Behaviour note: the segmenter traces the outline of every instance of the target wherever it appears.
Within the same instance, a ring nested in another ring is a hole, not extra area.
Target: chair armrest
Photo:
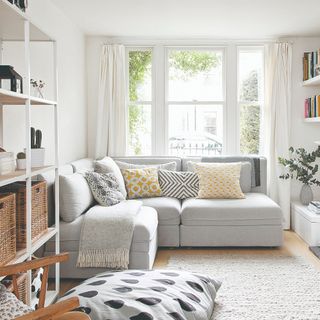
[[[79,300],[77,297],[73,297],[68,299],[49,306],[41,309],[39,309],[31,313],[15,318],[15,320],[55,320],[59,319],[59,317],[70,311],[75,309],[75,308],[79,307]],[[78,318],[79,320],[82,318]]]
[[[12,265],[9,265],[0,267],[0,277],[5,276],[12,275],[28,271],[28,270],[37,269],[43,267],[49,266],[56,263],[61,262],[68,260],[70,254],[66,253],[62,253],[60,254],[46,257],[28,261]]]

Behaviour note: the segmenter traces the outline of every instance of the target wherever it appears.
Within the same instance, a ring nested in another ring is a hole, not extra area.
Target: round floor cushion
[[[90,316],[92,320],[155,320],[159,319],[194,320],[207,320],[211,318],[214,306],[214,300],[221,283],[207,276],[183,271],[169,270],[154,270],[148,271],[134,270],[130,270],[115,272],[106,272],[98,275],[85,281],[80,285],[67,292],[60,300],[66,299],[75,296],[79,297],[81,308]]]

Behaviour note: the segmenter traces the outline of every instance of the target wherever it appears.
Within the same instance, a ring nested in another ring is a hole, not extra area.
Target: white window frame
[[[255,51],[260,51],[263,56],[263,62],[265,58],[265,51],[264,46],[260,45],[242,45],[237,47],[237,116],[238,120],[237,121],[240,125],[240,111],[241,105],[252,104],[260,106],[260,129],[259,154],[263,154],[263,149],[264,133],[263,129],[264,113],[264,97],[265,75],[265,64],[263,63],[262,69],[263,87],[262,92],[262,96],[261,94],[262,99],[257,101],[241,101],[240,98],[240,59],[239,59],[241,51],[248,51],[246,52]],[[240,126],[239,124],[238,133],[238,153],[241,154],[240,149]]]
[[[222,151],[223,155],[226,151],[225,146],[226,122],[225,123],[226,98],[226,62],[225,58],[226,52],[226,48],[222,46],[166,46],[165,51],[165,59],[166,63],[165,72],[165,125],[165,144],[164,144],[167,154],[169,154],[169,147],[168,143],[169,137],[169,105],[221,105],[223,109],[222,111],[223,117],[223,147]],[[192,101],[169,101],[168,96],[169,98],[169,54],[170,50],[201,51],[218,51],[222,52],[222,101],[217,100],[207,101],[202,100],[200,101],[196,100]]]
[[[258,48],[263,50],[264,42],[226,42],[216,43],[211,41],[207,41],[198,45],[198,41],[170,40],[159,40],[155,41],[147,40],[136,40],[121,38],[117,40],[120,41],[126,46],[127,74],[128,76],[128,52],[134,50],[152,50],[152,99],[151,103],[152,107],[152,117],[151,140],[152,146],[151,155],[164,156],[169,154],[168,145],[168,109],[170,102],[168,100],[168,53],[170,49],[186,49],[223,50],[223,101],[214,101],[223,106],[223,154],[228,155],[240,154],[240,125],[239,127],[240,111],[238,97],[238,89],[239,83],[238,79],[239,71],[239,49],[243,48],[255,50]],[[208,102],[201,101],[199,104],[208,104]],[[263,139],[263,131],[259,136]],[[264,106],[262,102],[262,114]],[[129,82],[126,87],[129,88]],[[127,83],[129,78],[127,75]],[[127,100],[129,103],[129,96]],[[263,120],[261,117],[261,124]]]

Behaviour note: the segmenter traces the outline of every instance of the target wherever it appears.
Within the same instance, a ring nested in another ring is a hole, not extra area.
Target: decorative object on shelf
[[[31,235],[32,241],[37,239],[47,231],[48,227],[48,220],[47,197],[47,185],[45,181],[32,181],[31,193],[32,205],[31,228]],[[18,182],[11,184],[7,185],[1,188],[1,192],[6,192],[15,193],[16,209],[16,241],[17,249],[22,249],[26,248],[27,236],[27,228],[26,205],[26,182]]]
[[[28,7],[28,0],[8,0],[8,2],[11,2],[9,3],[14,4],[20,9],[24,12],[25,12]]]
[[[10,80],[10,90],[14,92],[18,92],[23,93],[23,80],[22,76],[17,73],[12,66],[8,65],[0,65],[0,89],[2,86],[2,81],[5,80]]]
[[[279,178],[284,179],[291,179],[295,178],[303,183],[300,194],[300,200],[302,204],[307,205],[313,200],[313,194],[312,190],[310,186],[313,185],[320,186],[320,181],[315,178],[315,176],[319,169],[318,164],[314,164],[314,163],[320,155],[320,145],[316,150],[308,154],[304,148],[299,148],[295,149],[292,147],[289,148],[291,155],[290,159],[287,159],[279,157],[278,162],[290,171],[279,176]]]
[[[44,98],[43,92],[42,91],[45,85],[45,83],[41,80],[37,81],[37,80],[32,79],[31,78],[30,83],[34,91],[33,94],[34,97],[43,98]]]
[[[8,194],[1,194],[0,197],[0,266],[4,265],[14,258],[16,254],[16,201],[15,194],[10,193]]]
[[[42,134],[41,130],[36,130],[35,128],[31,127],[31,166],[34,167],[40,167],[44,165],[45,153],[45,149],[41,147],[42,143]]]
[[[25,170],[26,168],[26,154],[23,152],[19,152],[17,155],[17,161],[16,159],[17,165],[17,169],[20,170]]]
[[[5,175],[15,171],[15,166],[14,153],[12,152],[0,152],[0,175]]]

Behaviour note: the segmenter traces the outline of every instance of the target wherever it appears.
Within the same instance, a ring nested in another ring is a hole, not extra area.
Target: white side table
[[[312,211],[308,210],[308,207],[298,202],[293,202],[291,205],[293,230],[306,242],[311,246],[320,246],[320,214],[313,213]]]

